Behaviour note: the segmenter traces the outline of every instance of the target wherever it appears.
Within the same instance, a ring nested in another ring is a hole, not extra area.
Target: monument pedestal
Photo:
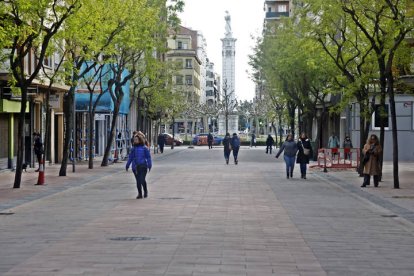
[[[228,132],[229,132],[231,136],[233,133],[237,133],[238,135],[238,126],[239,116],[237,115],[231,114],[233,115],[228,115]],[[219,115],[218,120],[218,135],[220,135],[224,136],[226,133],[226,116],[224,115]]]

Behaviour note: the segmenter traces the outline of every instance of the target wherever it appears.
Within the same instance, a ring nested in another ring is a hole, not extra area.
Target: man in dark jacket
[[[231,139],[231,145],[233,152],[234,162],[237,166],[238,162],[238,154],[240,147],[240,139],[237,133],[233,133],[233,135]]]
[[[266,141],[266,154],[268,154],[270,150],[270,154],[272,154],[272,149],[274,142],[274,140],[270,134],[269,134]]]
[[[214,138],[213,136],[210,132],[207,137],[208,147],[210,149],[212,149],[212,147],[214,139]]]
[[[157,143],[161,154],[162,153],[163,153],[165,142],[165,138],[163,134],[161,132],[158,136]]]
[[[43,151],[43,144],[42,142],[40,133],[33,132],[34,140],[34,144],[33,146],[34,152],[37,158],[38,164],[39,162],[39,168],[41,162]],[[40,170],[38,169],[35,171],[37,172]]]

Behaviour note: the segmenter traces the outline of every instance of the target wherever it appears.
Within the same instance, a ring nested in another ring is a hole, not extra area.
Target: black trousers
[[[135,176],[137,189],[140,196],[142,195],[142,189],[144,190],[144,194],[146,194],[148,193],[147,189],[146,176],[147,172],[147,168],[145,167],[140,167],[138,168],[137,168],[134,174]]]
[[[270,150],[270,154],[272,154],[272,146],[267,145],[266,148],[266,152],[267,154]]]
[[[370,175],[368,174],[364,174],[364,180],[363,185],[370,185]],[[379,184],[379,177],[378,175],[374,175],[373,177],[374,181],[374,185],[376,188]]]

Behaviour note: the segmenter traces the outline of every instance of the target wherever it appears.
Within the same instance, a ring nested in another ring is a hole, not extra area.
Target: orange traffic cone
[[[39,171],[38,180],[37,184],[34,185],[43,185],[45,183],[44,172],[44,162],[43,157],[40,161],[39,166]]]

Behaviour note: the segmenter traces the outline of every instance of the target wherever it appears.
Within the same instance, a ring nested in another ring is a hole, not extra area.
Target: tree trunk
[[[48,92],[47,90],[45,106],[46,106],[46,122],[45,131],[44,148],[43,159],[45,163],[46,159],[47,158],[48,158],[51,151],[50,147],[50,143],[51,133],[50,134],[51,126],[51,110],[49,105],[50,97],[50,86]],[[50,163],[52,163],[52,160],[50,160]],[[44,169],[45,171],[45,166]]]
[[[94,122],[95,112],[96,111],[92,110],[89,113],[88,123],[89,127],[88,140],[87,146],[88,144],[88,154],[89,158],[88,163],[88,167],[89,169],[93,169],[93,165],[94,157],[93,159],[94,153],[93,148],[94,136],[94,132],[95,126]]]
[[[20,188],[23,165],[24,154],[25,150],[24,128],[25,122],[25,114],[27,103],[27,87],[23,85],[21,87],[20,85],[22,96],[21,103],[21,107],[19,117],[18,127],[17,144],[18,149],[17,152],[16,170],[15,175],[14,184],[13,188]]]
[[[75,114],[72,114],[73,112],[74,96],[74,91],[75,87],[71,87],[67,94],[65,95],[63,105],[65,120],[64,125],[65,123],[65,133],[63,151],[61,167],[60,166],[59,176],[66,176],[67,174],[67,164],[68,162],[70,149],[69,148],[72,137],[73,121],[72,116],[75,116]],[[73,150],[73,158],[75,158],[75,153]]]
[[[392,127],[393,145],[393,172],[394,186],[395,190],[400,188],[399,183],[399,166],[398,161],[399,157],[398,148],[398,139],[397,122],[395,105],[394,90],[394,86],[393,88],[394,81],[392,75],[391,73],[388,79],[388,91],[390,106]]]
[[[103,158],[101,165],[102,166],[108,166],[108,162],[109,156],[111,149],[114,137],[115,137],[115,132],[116,124],[119,113],[120,107],[122,100],[123,96],[121,95],[120,95],[114,105],[114,110],[111,124],[110,135],[109,135]]]

